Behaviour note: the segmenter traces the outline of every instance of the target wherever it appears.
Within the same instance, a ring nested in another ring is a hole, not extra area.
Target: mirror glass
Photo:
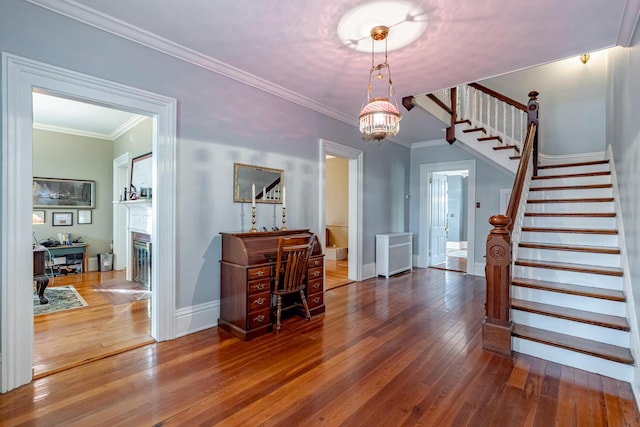
[[[281,194],[284,184],[284,170],[263,167],[243,164],[238,163],[234,163],[234,202],[239,202],[252,203],[252,185],[255,185],[255,199],[256,203],[282,203]]]

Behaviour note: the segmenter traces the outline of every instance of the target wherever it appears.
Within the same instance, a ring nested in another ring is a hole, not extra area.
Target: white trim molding
[[[363,281],[362,261],[363,249],[363,192],[363,151],[356,149],[324,139],[320,139],[319,158],[319,181],[320,185],[319,192],[319,237],[323,247],[326,247],[324,231],[326,227],[325,213],[326,169],[326,156],[331,155],[348,159],[349,163],[348,182],[349,205],[348,236],[348,276],[349,280]]]
[[[153,214],[155,219],[152,235],[154,240],[152,279],[153,280],[151,334],[158,341],[175,338],[176,235],[175,228],[175,163],[177,111],[175,99],[170,98],[17,56],[3,53],[2,62],[2,252],[0,256],[2,332],[0,348],[2,359],[0,390],[5,392],[31,381],[33,353],[33,311],[22,309],[32,305],[31,287],[23,285],[32,281],[31,215],[32,149],[32,91],[36,89],[89,102],[121,107],[139,114],[153,117],[153,185],[154,191]]]

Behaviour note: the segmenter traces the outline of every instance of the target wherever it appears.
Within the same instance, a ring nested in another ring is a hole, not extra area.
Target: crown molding
[[[637,28],[640,21],[640,0],[627,0],[625,3],[624,11],[622,15],[617,38],[617,44],[623,47],[630,47]]]
[[[113,141],[115,140],[133,128],[147,118],[146,116],[136,115],[109,134],[86,131],[68,127],[43,124],[41,123],[33,123],[33,128],[39,130],[61,133],[78,136]]]
[[[250,86],[348,124],[355,126],[357,119],[276,84],[174,42],[83,5],[73,0],[25,0],[30,3],[106,32],[155,50],[159,52]]]

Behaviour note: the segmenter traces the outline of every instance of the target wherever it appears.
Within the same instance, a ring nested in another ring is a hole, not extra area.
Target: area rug
[[[45,297],[49,300],[48,304],[40,304],[37,292],[34,292],[33,302],[34,304],[34,315],[48,314],[81,307],[88,305],[73,286],[69,285],[67,286],[62,286],[47,288],[44,292]]]

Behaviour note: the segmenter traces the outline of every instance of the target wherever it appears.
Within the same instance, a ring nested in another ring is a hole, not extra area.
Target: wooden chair
[[[313,236],[297,236],[280,237],[278,243],[278,248],[274,283],[272,291],[272,295],[276,295],[276,329],[280,331],[281,327],[282,297],[286,295],[299,293],[306,319],[310,319],[311,317],[304,291],[306,284],[306,277],[308,269],[308,264],[314,243]],[[284,309],[299,307],[301,304],[294,304]]]

